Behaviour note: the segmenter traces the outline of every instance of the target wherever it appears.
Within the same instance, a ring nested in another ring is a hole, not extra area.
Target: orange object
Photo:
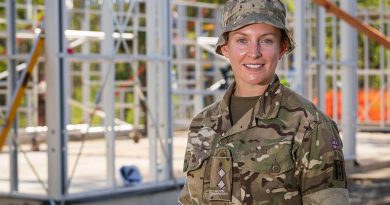
[[[44,46],[44,32],[42,29],[41,31],[35,40],[31,55],[26,69],[20,78],[16,91],[9,108],[7,112],[7,116],[5,124],[0,133],[0,151],[1,151],[9,132],[17,114],[18,109],[21,102],[24,96],[28,81],[33,72],[33,71]]]
[[[358,90],[358,97],[357,101],[358,105],[358,111],[357,115],[360,122],[364,121],[375,122],[379,122],[383,119],[384,120],[389,120],[390,118],[389,114],[390,108],[389,104],[390,92],[389,90],[384,90],[382,98],[380,90],[376,89],[370,89],[366,95],[363,89]],[[333,112],[333,102],[334,94],[331,90],[326,93],[326,109],[325,111],[327,115],[333,118],[334,117]],[[342,114],[342,95],[341,91],[336,92],[337,98],[337,110],[336,114],[337,114],[336,118],[341,120]],[[385,104],[383,106],[384,116],[381,116],[381,108],[383,103]],[[367,106],[365,103],[367,100]],[[367,112],[367,117],[366,115]]]

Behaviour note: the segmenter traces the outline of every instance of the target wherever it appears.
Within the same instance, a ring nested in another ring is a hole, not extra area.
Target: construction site
[[[167,205],[178,204],[178,198],[185,181],[183,166],[189,125],[195,114],[222,97],[228,86],[234,81],[229,61],[214,51],[221,28],[221,8],[227,0],[0,0],[0,205],[108,205]],[[337,124],[342,138],[351,205],[383,205],[390,203],[390,0],[283,0],[287,7],[287,23],[296,44],[296,50],[280,60],[276,72],[282,83],[311,101]]]

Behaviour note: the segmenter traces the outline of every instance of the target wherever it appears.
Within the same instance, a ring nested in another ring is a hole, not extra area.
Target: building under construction
[[[177,204],[177,198],[184,183],[182,167],[187,139],[187,131],[191,118],[205,107],[220,98],[229,84],[233,80],[228,61],[215,53],[215,45],[220,29],[220,16],[222,0],[56,0],[0,0],[0,205],[71,204]],[[283,83],[312,101],[338,124],[341,131],[350,182],[351,204],[390,204],[390,136],[386,135],[390,130],[390,0],[361,1],[357,0],[285,0],[288,10],[288,23],[297,46],[296,50],[282,59],[277,68],[278,75]]]

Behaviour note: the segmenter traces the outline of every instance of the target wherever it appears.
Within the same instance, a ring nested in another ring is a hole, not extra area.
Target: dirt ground
[[[353,174],[351,174],[348,180],[348,187],[350,195],[350,205],[390,205],[390,161],[385,161],[366,166],[356,167]]]
[[[382,180],[374,180],[360,179],[358,180],[350,180],[349,184],[350,198],[350,205],[390,205],[390,179]]]

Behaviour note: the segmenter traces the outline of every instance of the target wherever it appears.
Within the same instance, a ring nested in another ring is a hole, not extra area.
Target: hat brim
[[[243,18],[241,18],[237,21],[233,22],[229,22],[225,27],[225,28],[220,35],[217,42],[215,51],[220,55],[223,55],[221,51],[221,47],[227,43],[227,41],[228,33],[239,29],[252,24],[261,23],[268,24],[280,29],[284,30],[287,36],[288,46],[286,53],[287,54],[294,50],[295,46],[295,44],[292,38],[291,37],[290,31],[283,25],[281,21],[276,20],[275,21],[276,17],[270,15],[260,14],[255,12],[250,14],[249,14]]]

